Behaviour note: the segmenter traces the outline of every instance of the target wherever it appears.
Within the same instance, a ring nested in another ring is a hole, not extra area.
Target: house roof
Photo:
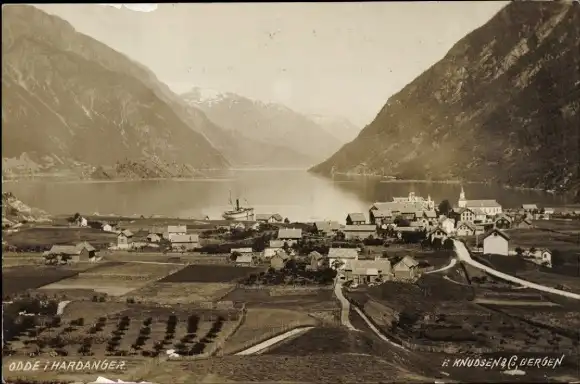
[[[253,251],[254,250],[250,247],[245,247],[243,248],[233,248],[231,249],[231,253],[236,252],[243,254],[246,253],[252,253]]]
[[[329,232],[337,230],[339,230],[341,227],[340,223],[339,223],[335,221],[316,221],[314,225],[318,231]]]
[[[239,255],[236,259],[236,262],[239,263],[251,263],[253,260],[252,254],[247,253]]]
[[[77,248],[76,246],[70,245],[53,245],[50,250],[48,254],[55,254],[74,255],[78,255],[81,253],[81,249]]]
[[[284,241],[280,240],[270,240],[269,243],[269,247],[272,248],[282,248],[284,245]]]
[[[172,243],[195,243],[199,242],[199,235],[197,234],[173,234],[175,235],[171,236],[170,241]]]
[[[493,229],[487,233],[483,236],[483,240],[484,239],[494,234],[494,233],[502,237],[508,241],[510,240],[510,237],[504,232],[500,230],[496,229]]]
[[[272,215],[273,218],[278,221],[282,221],[283,219],[283,218],[280,214],[276,213]]]
[[[280,228],[278,232],[278,239],[301,239],[302,237],[302,229],[298,228]]]
[[[372,260],[354,260],[350,261],[347,267],[347,270],[351,270],[354,274],[371,275],[378,275],[380,270],[384,273],[389,273],[391,270],[391,264],[390,260],[386,259],[376,259]]]
[[[358,257],[358,249],[354,248],[330,248],[329,251],[328,256],[329,258],[340,259],[357,259]]]
[[[375,218],[388,218],[393,216],[393,212],[391,210],[387,209],[380,209],[376,210],[372,210],[374,211],[372,213]]]
[[[536,204],[523,204],[522,207],[522,209],[527,210],[537,210],[538,208]]]
[[[376,231],[376,226],[374,225],[365,224],[363,225],[347,225],[341,230],[344,232],[372,232]]]
[[[118,236],[123,236],[128,237],[128,238],[133,236],[133,233],[129,230],[122,230],[119,234]]]
[[[553,208],[544,208],[544,212],[549,214],[552,213],[552,215],[555,211],[555,209]]]
[[[283,260],[284,261],[288,260],[291,257],[285,252],[279,252],[275,253],[270,260],[272,260],[276,258],[279,258]]]
[[[439,226],[437,227],[436,227],[429,232],[429,234],[432,234],[438,231],[440,231],[446,234],[447,236],[448,234],[448,232],[443,228]]]
[[[466,207],[455,207],[457,208],[453,208],[453,212],[460,215],[467,211],[471,211],[473,214],[473,212],[470,208]]]
[[[468,200],[465,202],[465,206],[469,208],[497,208],[502,206],[497,202],[498,201],[491,199],[487,199],[489,200]]]
[[[315,258],[317,260],[323,259],[324,257],[323,255],[316,251],[311,251],[308,256],[311,258]]]
[[[77,243],[75,247],[80,251],[81,251],[84,249],[85,249],[89,252],[96,251],[96,248],[95,248],[89,243],[85,241],[83,242]]]
[[[437,217],[437,213],[435,211],[431,210],[426,210],[428,211],[424,211],[424,215],[425,214],[427,218],[435,218]]]
[[[404,265],[409,268],[412,268],[418,266],[418,262],[413,258],[407,255],[408,256],[405,256],[394,265],[400,265],[400,264]]]
[[[411,213],[425,210],[426,205],[424,201],[422,202],[404,202],[394,201],[392,202],[376,202],[371,206],[371,210],[389,210],[393,212],[407,213]]]
[[[168,225],[167,230],[168,233],[185,233],[187,232],[187,228],[186,225]]]
[[[152,227],[149,232],[151,234],[156,234],[161,235],[166,232],[166,228],[162,227]]]
[[[473,223],[465,221],[461,221],[457,223],[457,228],[459,228],[463,226],[465,226],[472,230],[476,230],[476,226]]]
[[[505,214],[502,213],[497,215],[496,214],[495,219],[496,221],[500,219],[504,219],[510,222],[510,223],[512,222],[512,218]]]
[[[147,238],[150,239],[148,238],[153,238],[155,237],[160,238],[161,236],[159,234],[155,233],[151,233],[149,234],[148,234]]]
[[[349,218],[354,222],[356,222],[361,221],[366,222],[366,218],[364,214],[362,213],[350,213],[347,215],[347,219]]]

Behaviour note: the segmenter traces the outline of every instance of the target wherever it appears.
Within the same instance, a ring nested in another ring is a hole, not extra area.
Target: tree
[[[238,256],[241,256],[241,253],[236,251],[230,254],[230,260],[234,262],[236,261]]]
[[[448,238],[443,242],[443,248],[446,250],[453,250],[454,246],[454,243],[452,239]]]
[[[344,264],[343,260],[337,259],[332,262],[332,268],[336,270],[336,269],[340,269]]]
[[[287,218],[285,218],[284,221],[285,224],[289,224],[290,222],[291,221]]]
[[[437,250],[441,249],[442,243],[440,238],[437,237],[433,239],[432,244],[433,249]]]
[[[439,214],[448,215],[449,213],[452,209],[452,207],[449,201],[449,200],[446,199],[442,201],[441,202],[438,206],[438,210]]]
[[[516,247],[515,251],[518,256],[522,256],[523,252],[523,249],[520,247]]]

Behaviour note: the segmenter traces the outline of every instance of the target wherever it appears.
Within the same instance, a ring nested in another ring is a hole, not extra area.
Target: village
[[[116,242],[110,244],[104,249],[97,249],[86,240],[73,244],[55,244],[41,253],[47,264],[75,263],[81,261],[97,262],[102,259],[102,252],[156,252],[168,255],[191,253],[208,254],[224,253],[219,243],[231,243],[227,252],[231,263],[241,266],[269,266],[274,270],[282,270],[287,262],[297,260],[309,270],[328,268],[341,271],[341,278],[349,281],[370,283],[390,279],[411,279],[420,274],[420,270],[431,267],[427,260],[416,260],[411,254],[404,257],[388,257],[390,246],[400,247],[418,245],[423,249],[453,249],[451,238],[465,239],[472,247],[472,252],[479,254],[517,256],[551,269],[553,249],[539,241],[527,247],[523,244],[514,245],[508,233],[522,229],[532,229],[537,221],[549,222],[552,218],[580,218],[580,211],[558,212],[553,208],[545,207],[540,208],[535,204],[524,204],[518,209],[504,209],[496,200],[467,200],[463,189],[454,207],[446,200],[436,207],[430,196],[425,199],[410,192],[407,197],[396,197],[390,202],[375,202],[367,212],[346,213],[344,223],[333,221],[320,221],[312,223],[291,223],[278,214],[256,214],[253,221],[235,221],[220,224],[205,230],[189,230],[187,225],[169,225],[162,227],[139,228],[138,232],[147,236],[138,236],[118,222],[91,221],[79,214],[69,219],[70,226],[81,228],[93,227],[116,236]],[[210,218],[206,216],[194,219],[198,222],[211,222]],[[5,249],[11,250],[6,243]]]
[[[517,352],[519,348],[552,353],[571,353],[578,345],[578,300],[580,296],[580,277],[578,273],[580,212],[527,204],[515,209],[505,209],[495,200],[468,200],[463,188],[456,201],[435,202],[411,192],[406,196],[372,204],[367,212],[345,212],[343,221],[294,222],[277,213],[255,214],[251,220],[214,220],[206,216],[187,219],[89,216],[77,213],[69,217],[56,217],[49,223],[21,223],[3,229],[4,302],[17,306],[14,316],[42,313],[43,321],[16,325],[6,340],[4,355],[10,358],[42,356],[128,356],[135,360],[134,375],[142,359],[164,356],[170,359],[202,359],[288,349],[295,336],[272,347],[273,340],[291,332],[305,332],[296,342],[311,337],[325,340],[358,337],[348,331],[365,329],[367,337],[386,339],[410,351],[425,354]],[[50,303],[56,316],[30,302]],[[198,328],[207,330],[209,336],[198,340]]]

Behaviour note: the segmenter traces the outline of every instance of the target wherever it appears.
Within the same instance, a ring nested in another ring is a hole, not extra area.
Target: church
[[[495,200],[487,199],[489,200],[467,200],[464,190],[462,185],[457,207],[462,208],[466,208],[472,210],[478,210],[484,213],[488,216],[491,216],[502,213],[502,206]]]

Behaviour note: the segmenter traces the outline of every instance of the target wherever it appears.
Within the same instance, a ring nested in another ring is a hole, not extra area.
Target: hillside
[[[45,212],[39,209],[29,207],[24,203],[16,198],[12,193],[6,192],[2,192],[2,227],[10,227],[16,224],[24,221],[29,222],[37,222],[50,221],[49,215]]]
[[[228,167],[228,162],[200,132],[214,127],[201,111],[188,110],[174,101],[179,99],[147,69],[114,50],[88,36],[79,33],[67,22],[30,6],[10,5],[2,8],[2,95],[2,136],[3,176],[12,177],[58,173],[90,177],[97,166],[106,169],[110,177],[124,177],[116,171],[129,168],[130,177],[177,177],[197,175],[204,170]],[[138,163],[141,168],[131,169]]]
[[[312,168],[313,172],[328,174],[332,171],[380,173],[404,178],[437,179],[460,178],[477,181],[496,181],[503,184],[550,189],[580,191],[580,117],[580,4],[568,2],[512,2],[484,25],[462,39],[438,62],[388,100],[374,121],[364,129],[358,137],[324,162]]]
[[[310,166],[334,153],[343,142],[308,117],[279,104],[259,102],[233,93],[221,93],[196,87],[181,96],[188,105],[202,110],[212,122],[225,129],[228,140],[221,131],[221,137],[212,137],[212,132],[206,132],[212,143],[233,163],[244,163],[248,165],[263,165]]]

